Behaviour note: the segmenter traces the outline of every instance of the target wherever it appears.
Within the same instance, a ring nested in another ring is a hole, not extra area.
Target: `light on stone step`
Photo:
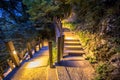
[[[74,39],[74,37],[65,37],[65,39],[69,40]]]

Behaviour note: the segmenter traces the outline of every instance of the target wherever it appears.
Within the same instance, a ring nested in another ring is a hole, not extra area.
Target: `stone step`
[[[78,41],[64,41],[64,43],[81,43]]]
[[[64,60],[75,61],[82,61],[86,59],[82,56],[74,56],[66,55],[68,56],[63,56],[63,58],[62,60],[66,61]]]
[[[64,35],[68,36],[69,35],[75,35],[75,33],[73,32],[64,32]]]
[[[79,39],[66,39],[63,41],[79,41]]]
[[[80,42],[64,42],[64,45],[71,45],[76,46],[77,45],[81,45]]]
[[[81,56],[86,53],[82,50],[65,50],[64,53],[67,54],[71,55],[72,56]]]
[[[66,32],[68,33],[64,33],[64,35],[69,36],[76,35],[73,33]]]
[[[83,50],[82,46],[81,45],[77,45],[73,46],[75,45],[72,45],[68,46],[64,46],[64,49],[67,50]]]
[[[71,48],[65,47],[64,50],[84,50],[82,47],[76,48],[77,47]]]
[[[72,56],[81,56],[85,53],[70,53],[67,55]]]
[[[80,43],[80,41],[78,40],[65,40],[64,43]]]
[[[76,40],[76,38],[72,36],[68,37],[65,36],[65,40]]]

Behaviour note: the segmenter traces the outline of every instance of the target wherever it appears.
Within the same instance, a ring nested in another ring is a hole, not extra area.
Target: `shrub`
[[[96,67],[96,71],[98,75],[96,76],[94,80],[110,80],[110,78],[109,74],[113,69],[113,67],[108,63],[110,62],[99,62],[98,66]]]

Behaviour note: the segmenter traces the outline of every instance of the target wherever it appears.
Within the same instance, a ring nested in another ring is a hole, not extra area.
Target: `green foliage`
[[[109,39],[106,39],[102,37],[97,34],[91,34],[91,33],[87,31],[83,31],[81,30],[77,32],[78,37],[79,36],[81,43],[82,44],[84,48],[87,53],[86,54],[85,59],[89,60],[89,62],[94,63],[96,63],[97,61],[98,65],[99,66],[95,67],[97,75],[94,80],[111,80],[110,78],[110,74],[113,69],[114,71],[114,67],[109,64],[109,61],[112,56],[113,55],[117,53],[119,53],[120,47],[119,45],[114,44],[114,39],[112,43]]]
[[[116,20],[112,23],[119,25],[120,18],[118,17],[120,17],[119,10],[120,12],[119,8],[120,2],[119,0],[68,0],[68,3],[72,4],[74,7],[74,11],[76,14],[77,18],[77,22],[83,22],[81,23],[85,25],[82,27],[84,27],[91,32],[96,33],[94,32],[98,33],[100,28],[99,27],[103,19],[104,20],[106,17],[111,16],[113,17],[114,15],[115,17],[114,19]],[[118,30],[119,30],[119,29],[115,29]],[[118,26],[116,27],[118,28]],[[118,32],[120,31],[116,31]]]
[[[56,47],[53,47],[53,54],[52,52],[53,56],[53,62],[54,64],[57,60],[57,51]]]
[[[99,63],[97,68],[96,71],[96,72],[100,74],[103,74],[108,71],[107,70],[108,65],[102,62],[100,63]]]
[[[97,74],[98,74],[95,78],[94,80],[110,80],[110,76],[108,76],[108,72],[109,74],[113,69],[113,67],[107,62],[100,62],[97,67],[96,70]]]
[[[120,45],[118,45],[115,47],[115,51],[119,53],[120,53]]]
[[[68,28],[73,31],[73,29],[74,31],[76,27],[76,23],[72,22],[74,23],[70,22],[64,22],[63,25],[64,27]]]
[[[8,54],[6,55],[1,55],[0,58],[0,64],[7,59],[11,58],[10,57],[10,55]]]
[[[112,57],[111,56],[117,53],[119,53],[120,49],[119,50],[119,46],[115,46],[115,44],[111,44],[111,43],[105,40],[97,34],[91,34],[91,33],[87,31],[81,31],[83,30],[79,31],[78,30],[77,35],[78,35],[82,45],[86,51],[87,52],[86,56],[86,60],[87,59],[92,63],[96,62],[97,60],[97,62],[100,61],[110,61],[108,60]]]
[[[53,3],[50,1],[49,2],[46,0],[28,0],[30,1],[23,0],[23,2],[26,6],[27,4],[28,10],[27,12],[30,14],[31,18],[30,19],[34,21],[41,21],[45,22],[46,21],[50,22],[52,17],[53,17],[54,12],[53,14],[53,12],[57,10],[59,7],[58,5],[51,4]],[[47,17],[47,21],[46,19]]]
[[[83,46],[87,53],[86,55],[86,59],[87,59],[91,62],[98,62],[103,61],[103,63],[100,63],[98,67],[97,68],[97,73],[99,74],[96,78],[95,80],[112,80],[108,77],[110,77],[109,72],[110,74],[111,69],[108,63],[105,62],[108,61],[109,61],[112,55],[113,55],[120,52],[120,32],[119,34],[120,28],[120,16],[119,12],[120,12],[119,6],[120,4],[120,0],[68,0],[67,4],[68,3],[72,4],[73,7],[74,5],[74,11],[76,14],[76,22],[80,23],[80,26],[76,27],[73,25],[69,28],[72,29],[78,29],[77,35],[79,36],[82,46]],[[103,34],[100,33],[104,32],[103,33]],[[69,26],[71,26],[70,24]]]
[[[89,36],[89,32],[85,31],[85,32],[78,31],[80,32],[77,33],[81,40],[83,46],[85,47],[89,42],[90,38],[87,36]]]
[[[71,8],[70,4],[66,4],[65,1],[57,0],[58,1],[48,0],[28,0],[30,1],[23,0],[23,3],[28,7],[28,11],[26,11],[30,14],[31,18],[30,19],[34,21],[37,21],[41,23],[42,22],[43,23],[47,23],[53,21],[53,17],[57,17],[56,16],[60,18],[62,18],[68,16],[69,16],[71,9]]]
[[[96,57],[94,56],[90,56],[92,55],[88,56],[90,55],[86,55],[86,58],[84,59],[89,60],[90,63],[96,63],[97,61],[96,62]]]
[[[52,49],[53,61],[54,64],[57,60],[57,50],[56,43],[55,42],[51,42],[53,43],[52,46],[53,46]]]

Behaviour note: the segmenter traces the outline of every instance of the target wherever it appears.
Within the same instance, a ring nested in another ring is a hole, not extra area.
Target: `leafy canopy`
[[[40,23],[43,22],[43,23],[50,22],[53,20],[53,17],[57,17],[62,18],[68,16],[69,16],[71,9],[71,8],[70,4],[67,4],[66,1],[62,0],[54,0],[56,1],[52,0],[23,0],[23,3],[28,7],[28,11],[27,11],[30,15],[31,16],[30,19],[34,21],[39,21]]]
[[[30,19],[34,21],[41,21],[39,22],[51,21],[51,17],[54,17],[51,15],[55,14],[53,12],[57,10],[59,7],[60,6],[54,5],[51,1],[43,0],[28,0],[30,1],[26,0],[23,0],[23,3],[28,7],[28,11],[27,11],[30,15],[31,16]],[[47,17],[47,21],[46,19]]]

